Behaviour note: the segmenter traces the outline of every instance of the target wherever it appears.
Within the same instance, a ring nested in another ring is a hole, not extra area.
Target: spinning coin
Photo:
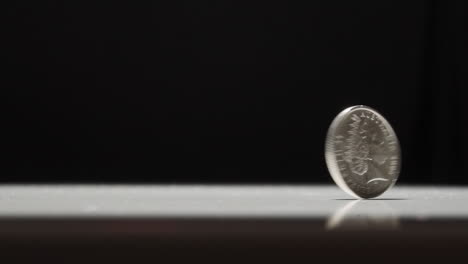
[[[325,155],[328,168],[331,175],[336,184],[343,190],[349,194],[358,198],[372,198],[380,195],[393,186],[399,175],[401,160],[399,143],[396,134],[386,119],[372,108],[363,105],[350,107],[342,111],[333,121],[329,129],[327,134]]]

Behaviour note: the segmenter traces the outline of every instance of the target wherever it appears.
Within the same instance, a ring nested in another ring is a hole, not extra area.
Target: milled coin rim
[[[379,196],[393,187],[398,179],[400,174],[401,168],[401,153],[400,144],[397,136],[395,132],[390,124],[386,118],[382,116],[379,112],[372,108],[364,105],[357,105],[346,108],[342,111],[335,117],[330,126],[328,130],[326,139],[325,148],[325,158],[328,169],[331,176],[335,183],[344,191],[355,198],[362,199],[374,198]],[[364,197],[360,196],[349,187],[344,180],[340,170],[337,164],[336,155],[334,155],[335,151],[334,140],[337,128],[348,115],[352,112],[360,109],[369,110],[373,112],[377,117],[384,121],[384,126],[388,129],[390,133],[395,139],[397,149],[397,153],[399,158],[398,167],[395,173],[395,177],[387,188],[381,193],[375,196],[368,197]]]

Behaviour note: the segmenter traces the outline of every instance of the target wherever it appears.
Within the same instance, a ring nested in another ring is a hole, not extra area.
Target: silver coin
[[[327,165],[330,173],[333,179],[338,186],[347,193],[358,198],[373,198],[379,196],[395,184],[399,175],[401,164],[400,146],[396,135],[393,129],[385,118],[373,109],[369,107],[360,105],[347,108],[340,113],[333,121],[328,131],[326,142],[325,156]]]

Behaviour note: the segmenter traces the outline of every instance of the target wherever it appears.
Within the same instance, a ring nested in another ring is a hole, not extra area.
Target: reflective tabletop
[[[417,257],[421,254],[435,258],[448,256],[468,257],[465,248],[468,243],[468,188],[444,186],[396,186],[378,198],[369,200],[357,200],[349,196],[333,185],[150,185],[52,185],[0,185],[0,247],[13,248],[15,258],[19,250],[27,252],[45,252],[58,247],[68,250],[89,250],[104,258],[124,252],[131,254],[150,254],[141,250],[147,248],[162,250],[182,258],[206,252],[216,257],[234,250],[253,253],[257,256],[273,258],[277,252],[293,256],[312,256],[330,261],[340,261],[348,255],[370,256],[384,254],[389,250],[397,250],[398,255]],[[397,260],[389,256],[388,261],[393,262]],[[25,245],[25,241],[35,241]]]

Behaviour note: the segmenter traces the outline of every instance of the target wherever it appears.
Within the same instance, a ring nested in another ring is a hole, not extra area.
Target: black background
[[[394,126],[402,146],[403,164],[400,182],[466,184],[467,116],[466,98],[467,72],[466,10],[464,1],[332,1],[156,1],[120,3],[114,2],[48,1],[12,1],[4,8],[1,57],[6,69],[2,71],[3,122],[2,151],[7,157],[3,159],[1,181],[116,182],[129,181],[183,182],[331,182],[323,157],[324,141],[329,124],[338,112],[351,105],[366,104],[380,111]]]

